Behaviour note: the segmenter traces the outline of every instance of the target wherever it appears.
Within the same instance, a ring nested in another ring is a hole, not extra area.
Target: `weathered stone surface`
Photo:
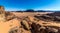
[[[5,16],[5,11],[3,6],[0,6],[0,23],[2,21],[6,21]]]
[[[14,14],[10,12],[6,12],[3,6],[0,6],[0,21],[7,21],[12,19],[16,17],[15,16]]]
[[[16,18],[16,17],[13,13],[9,12],[6,12],[5,15],[7,21],[11,20],[12,19]]]
[[[29,30],[30,28],[28,22],[26,20],[22,20],[24,21],[21,21],[21,25],[25,28],[23,29]]]

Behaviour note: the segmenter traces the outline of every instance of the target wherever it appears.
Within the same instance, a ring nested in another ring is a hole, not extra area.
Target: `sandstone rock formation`
[[[5,11],[3,6],[0,6],[0,21],[6,21],[5,16]]]
[[[5,12],[5,17],[7,21],[11,20],[12,19],[16,18],[16,17],[13,13],[9,12]]]
[[[0,21],[7,21],[12,19],[16,17],[15,16],[14,14],[10,12],[6,12],[3,6],[0,6]]]
[[[30,33],[59,33],[58,31],[59,31],[60,25],[59,23],[55,23],[55,22],[47,22],[46,21],[44,22],[44,21],[37,19],[36,17],[33,16],[29,16],[25,18],[21,21],[22,23],[20,23],[21,24],[21,26],[24,26],[22,27],[24,30],[29,31]],[[23,21],[24,21],[24,22]],[[22,24],[23,23],[23,24]],[[23,32],[24,32],[24,31]]]

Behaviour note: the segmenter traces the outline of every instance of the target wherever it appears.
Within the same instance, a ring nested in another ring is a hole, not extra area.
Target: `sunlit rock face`
[[[0,6],[0,22],[3,21],[5,21],[5,11],[3,6]]]
[[[5,22],[5,21],[13,19],[15,16],[12,14],[14,13],[6,12],[3,6],[0,6],[0,22],[3,21],[1,22]]]
[[[0,6],[0,10],[3,11],[5,10],[3,6]]]

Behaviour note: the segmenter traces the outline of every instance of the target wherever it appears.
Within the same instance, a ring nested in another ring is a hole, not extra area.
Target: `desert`
[[[0,33],[60,33],[60,13],[58,12],[9,12],[4,10],[4,7],[0,6]]]

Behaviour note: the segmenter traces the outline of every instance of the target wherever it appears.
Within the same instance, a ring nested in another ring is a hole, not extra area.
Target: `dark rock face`
[[[58,29],[47,27],[43,27],[38,24],[32,23],[32,24],[31,28],[32,26],[31,31],[33,33],[58,33]]]
[[[53,21],[54,19],[54,17],[46,15],[41,15],[43,16],[34,16],[34,17],[44,21]]]
[[[60,22],[60,16],[58,16],[51,14],[44,14],[46,15],[38,16],[34,16],[34,17],[44,21],[55,21]]]
[[[31,28],[31,32],[34,33],[39,33],[39,28],[42,27],[38,24],[32,23]]]

